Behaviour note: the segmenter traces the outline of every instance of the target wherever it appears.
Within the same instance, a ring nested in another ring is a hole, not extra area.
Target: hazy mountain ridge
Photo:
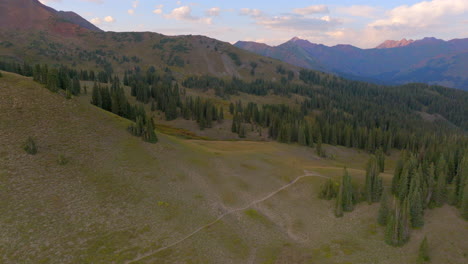
[[[459,59],[464,58],[456,55],[468,52],[468,39],[457,39],[446,41],[434,38],[426,38],[414,41],[386,42],[374,49],[362,49],[349,45],[337,45],[332,47],[316,44],[297,38],[291,40],[278,46],[257,45],[251,42],[237,42],[235,46],[266,56],[273,57],[298,66],[340,74],[347,77],[356,75],[355,79],[374,79],[383,83],[396,84],[415,82],[422,82],[432,84],[448,85],[455,88],[468,89],[466,85],[468,78],[468,67],[463,67],[464,63]],[[438,72],[439,78],[426,78],[424,74],[416,74],[416,72],[430,72],[434,65],[426,64],[442,57],[446,57],[442,62],[448,66],[438,68],[444,72]],[[454,65],[450,58],[458,58],[458,62]],[[459,69],[455,65],[460,65]]]

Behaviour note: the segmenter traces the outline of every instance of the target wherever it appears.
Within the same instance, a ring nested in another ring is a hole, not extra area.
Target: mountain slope
[[[468,69],[460,64],[459,68],[451,67],[450,72],[441,72],[438,79],[424,77],[410,74],[416,70],[429,71],[432,66],[424,63],[445,55],[447,60],[458,54],[468,52],[468,39],[461,39],[446,41],[433,38],[427,38],[415,41],[389,42],[379,48],[373,49],[361,49],[348,45],[339,45],[331,47],[311,43],[307,41],[295,38],[277,47],[262,46],[262,49],[258,49],[258,44],[239,42],[234,45],[262,55],[273,57],[298,66],[340,74],[348,77],[355,76],[359,79],[375,79],[379,81],[394,84],[408,83],[415,80],[431,84],[449,85],[456,88],[467,89],[466,82],[468,78]],[[446,60],[449,65],[454,63]]]
[[[9,28],[12,29],[21,29],[50,30],[66,34],[70,34],[76,31],[101,31],[101,30],[74,12],[59,12],[49,7],[44,5],[37,0],[2,0],[0,3],[0,23],[3,29]]]
[[[437,250],[430,252],[434,263],[462,263],[467,249],[465,241],[467,223],[459,217],[456,208],[446,206],[426,212],[427,223],[423,228],[412,231],[412,239],[406,247],[396,248],[386,245],[382,240],[384,229],[376,226],[375,222],[378,206],[359,205],[354,212],[347,213],[344,218],[335,218],[332,212],[333,202],[317,199],[319,188],[325,179],[318,177],[305,178],[262,202],[229,215],[207,228],[202,228],[229,210],[241,208],[278,190],[308,170],[327,177],[339,178],[345,165],[356,181],[363,184],[365,175],[364,167],[369,155],[361,151],[328,145],[324,147],[335,159],[321,159],[309,148],[272,142],[224,141],[198,141],[176,138],[158,133],[160,141],[157,145],[147,144],[125,131],[129,121],[103,111],[78,98],[67,100],[25,77],[4,73],[0,80],[0,135],[1,140],[0,165],[0,241],[3,263],[127,263],[139,259],[139,263],[272,263],[307,263],[312,261],[325,264],[349,261],[356,263],[375,262],[384,263],[410,263],[415,257],[419,241],[427,233],[439,239]],[[20,146],[29,135],[37,141],[38,154],[32,156],[25,153]],[[390,183],[397,153],[389,157],[386,172],[381,174],[386,184]],[[173,244],[200,228],[199,232],[166,250],[154,254],[159,248]],[[57,161],[62,154],[68,162],[62,165]]]
[[[411,40],[403,39],[399,41],[391,40],[387,40],[381,44],[376,47],[376,49],[380,49],[393,48],[406,46],[414,42],[414,40],[410,39]]]
[[[105,69],[108,73],[120,73],[138,67],[146,68],[152,66],[176,72],[175,77],[180,77],[193,74],[200,75],[207,74],[227,78],[235,77],[250,80],[259,78],[271,80],[279,80],[283,76],[274,70],[280,66],[288,71],[299,72],[298,68],[275,60],[256,55],[233,46],[228,43],[201,36],[186,36],[168,37],[160,34],[147,32],[103,32],[73,12],[58,12],[42,4],[36,0],[7,0],[0,3],[0,59],[18,62],[60,64],[76,67],[99,70]]]

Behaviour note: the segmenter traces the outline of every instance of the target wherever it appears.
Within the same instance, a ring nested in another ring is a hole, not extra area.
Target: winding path
[[[168,249],[190,238],[199,232],[215,224],[225,217],[236,212],[243,211],[251,207],[256,204],[266,201],[280,192],[288,188],[293,185],[300,180],[304,178],[313,177],[319,177],[328,179],[329,177],[318,174],[305,170],[304,169],[305,175],[299,176],[289,183],[263,197],[263,198],[253,201],[244,207],[231,210],[221,215],[217,218],[211,222],[198,228],[189,234],[182,238],[170,244],[153,251],[147,253],[143,255],[141,255],[134,259],[129,261],[126,261],[125,264],[128,264],[136,262],[155,254]]]

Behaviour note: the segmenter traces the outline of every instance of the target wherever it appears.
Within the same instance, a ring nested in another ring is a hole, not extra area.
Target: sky
[[[468,38],[468,0],[292,0],[287,1],[267,0],[237,0],[233,1],[195,0],[186,1],[166,0],[40,0],[41,2],[58,10],[73,11],[90,21],[105,31],[149,31],[169,35],[203,35],[231,43],[238,41],[254,41],[274,45],[278,45],[296,37],[331,46],[339,44],[349,44],[362,48],[372,48],[386,40],[419,39],[426,37],[434,37],[447,40],[457,38]]]

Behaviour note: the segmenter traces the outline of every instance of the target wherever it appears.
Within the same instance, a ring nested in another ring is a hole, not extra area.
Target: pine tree
[[[401,175],[403,170],[403,160],[401,159],[400,158],[397,162],[394,172],[394,175],[392,179],[392,188],[391,190],[394,195],[396,195],[399,193],[400,185],[399,187]]]
[[[349,212],[354,210],[354,192],[351,180],[351,178],[345,166],[344,171],[344,173],[342,182],[343,186],[343,209],[345,212]]]
[[[410,220],[409,203],[407,198],[403,201],[398,201],[398,199],[394,199],[395,206],[394,207],[393,212],[388,220],[385,235],[385,242],[390,245],[395,246],[401,246],[405,244],[409,240],[410,230]]]
[[[322,145],[322,138],[320,133],[318,136],[316,147],[316,154],[321,157],[322,157],[324,153],[323,154]]]
[[[376,152],[376,157],[379,169],[380,172],[384,172],[385,168],[385,155],[383,150],[381,149],[383,148],[379,148]]]
[[[47,77],[47,81],[46,86],[49,90],[53,92],[57,92],[59,87],[59,84],[58,73],[56,69],[52,69],[48,72]]]
[[[143,140],[150,143],[154,143],[153,144],[158,142],[158,139],[154,130],[153,121],[152,119],[148,121],[147,120],[143,136]]]
[[[343,198],[344,188],[343,179],[342,179],[337,195],[336,203],[335,204],[335,208],[334,212],[336,217],[342,217],[343,215]]]
[[[432,207],[433,207],[433,196],[435,185],[435,170],[434,165],[435,164],[431,163],[427,171],[427,175],[425,178],[425,182],[424,182],[427,190],[425,194],[424,201],[425,208]]]
[[[383,192],[383,194],[381,198],[379,211],[377,220],[380,225],[385,226],[387,224],[390,213],[389,203],[388,199],[387,195],[388,196],[386,192]]]
[[[240,125],[239,137],[241,138],[245,138],[246,136],[246,130],[244,125]]]
[[[233,103],[231,102],[229,106],[229,111],[231,115],[234,115],[234,110],[235,108]]]
[[[409,191],[409,172],[407,168],[405,167],[402,172],[399,184],[398,197],[400,200],[404,200],[407,196]]]
[[[410,198],[410,212],[411,218],[410,216],[411,222],[411,226],[414,228],[422,227],[424,224],[424,218],[423,205],[419,188],[417,188],[411,193]]]
[[[299,145],[303,146],[307,145],[305,130],[305,127],[304,126],[300,126],[298,132],[298,141]]]
[[[441,207],[444,203],[446,200],[447,191],[446,172],[446,162],[443,156],[442,156],[437,164],[436,171],[436,175],[437,179],[436,186],[434,192],[434,201],[436,206]]]
[[[425,236],[421,243],[419,248],[418,259],[418,264],[422,264],[430,262],[429,248],[428,244],[427,237]]]
[[[377,159],[374,155],[372,155],[367,164],[366,173],[366,180],[365,185],[366,195],[366,199],[369,204],[379,201],[381,196],[383,187],[382,186],[382,181],[380,177],[379,176],[379,167]]]
[[[76,76],[74,79],[73,77],[72,86],[71,92],[73,95],[77,95],[80,94],[81,90],[81,87],[80,82]]]
[[[456,186],[455,185],[456,190],[457,200],[457,206],[461,206],[463,199],[465,193],[468,195],[468,193],[465,192],[464,191],[466,185],[468,185],[468,155],[465,155],[462,159],[458,167],[457,172],[457,181],[455,182]]]
[[[237,128],[236,117],[237,116],[234,116],[232,121],[231,130],[232,133],[237,133],[239,132]]]
[[[222,123],[222,122],[224,119],[224,109],[221,105],[219,112],[218,122],[221,123]]]

